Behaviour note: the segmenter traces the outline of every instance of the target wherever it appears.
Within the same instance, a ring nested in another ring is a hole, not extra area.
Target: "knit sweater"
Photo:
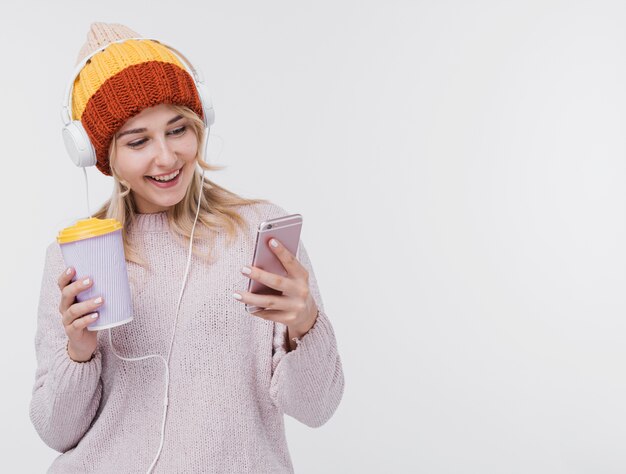
[[[194,238],[194,245],[207,250],[210,243],[215,260],[209,263],[194,255],[181,304],[169,366],[170,372],[169,400],[163,448],[153,473],[293,473],[285,435],[283,413],[313,428],[323,425],[336,411],[343,393],[344,376],[332,325],[326,315],[313,270],[302,241],[296,256],[309,273],[309,287],[320,312],[314,325],[297,343],[296,349],[289,351],[285,325],[248,314],[243,303],[232,298],[233,291],[247,290],[248,279],[239,271],[242,266],[251,264],[258,222],[289,214],[277,205],[264,203],[236,208],[250,225],[248,232],[239,232],[235,243],[229,246],[225,232],[206,240]],[[67,338],[59,314],[60,291],[56,280],[66,267],[58,243],[52,242],[47,249],[40,296],[35,341],[37,367],[30,408],[31,421],[45,444],[61,453],[54,461],[47,473],[145,473],[157,454],[161,437],[165,383],[165,363],[157,357],[136,361],[122,361],[111,352],[108,330],[98,331],[98,347],[92,360],[82,363],[71,360],[66,351]],[[140,215],[128,231],[131,244],[140,250],[150,269],[127,261],[134,320],[110,330],[115,351],[123,357],[138,357],[155,353],[167,358],[179,294],[186,268],[188,247],[171,233],[165,212]]]

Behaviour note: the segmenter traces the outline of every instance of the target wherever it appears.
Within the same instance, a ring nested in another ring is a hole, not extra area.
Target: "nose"
[[[175,167],[173,166],[178,160],[175,148],[171,141],[168,141],[165,137],[161,137],[157,142],[157,148],[155,151],[154,163],[158,166],[169,170]]]

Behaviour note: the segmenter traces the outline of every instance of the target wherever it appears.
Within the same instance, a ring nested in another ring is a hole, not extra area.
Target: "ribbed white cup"
[[[124,324],[133,320],[131,298],[121,229],[106,234],[66,243],[60,244],[61,249],[66,265],[75,267],[77,277],[87,276],[93,280],[92,287],[80,293],[76,298],[80,302],[102,295],[104,302],[97,310],[99,317],[86,328],[91,331],[95,331],[110,328]]]

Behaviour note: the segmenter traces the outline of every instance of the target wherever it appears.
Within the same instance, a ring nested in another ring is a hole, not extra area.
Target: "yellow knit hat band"
[[[83,68],[75,80],[72,98],[72,114],[74,120],[81,120],[89,99],[95,94],[106,81],[128,67],[151,61],[158,61],[175,65],[185,71],[184,67],[171,50],[152,40],[128,40],[122,43],[114,43],[109,45],[102,51],[93,56]]]

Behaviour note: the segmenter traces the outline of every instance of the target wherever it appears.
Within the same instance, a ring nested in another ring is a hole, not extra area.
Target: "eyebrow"
[[[139,128],[135,129],[127,130],[116,135],[118,139],[123,136],[128,134],[141,133],[145,132],[148,129],[144,128]],[[174,123],[183,118],[182,115],[178,115],[168,121],[167,125]]]

